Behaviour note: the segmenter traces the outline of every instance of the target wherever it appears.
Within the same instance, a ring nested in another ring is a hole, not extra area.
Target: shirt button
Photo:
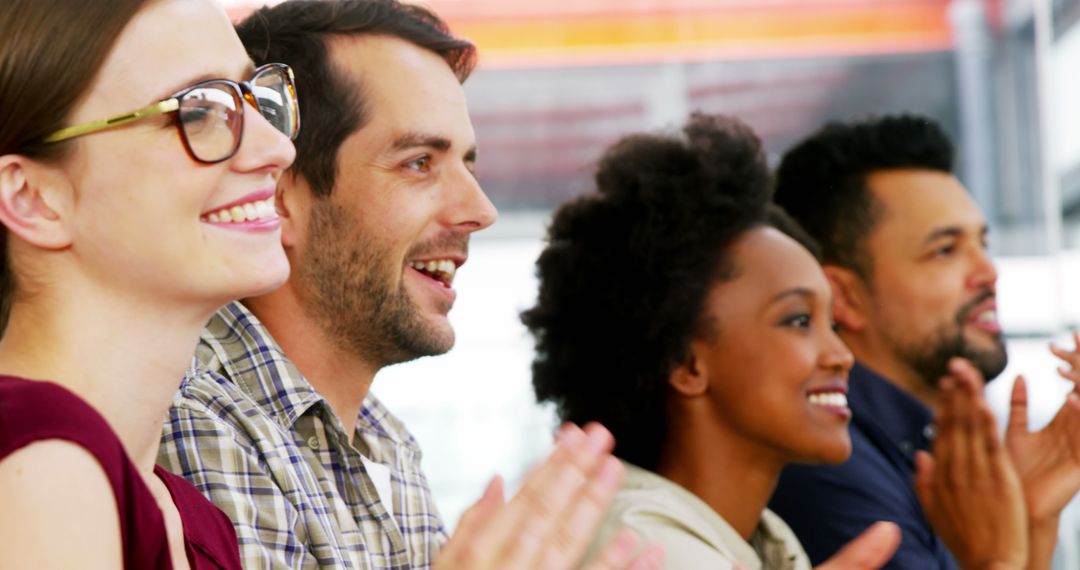
[[[900,442],[900,449],[906,456],[910,456],[914,450],[914,446],[911,442],[907,441]]]
[[[310,448],[314,450],[318,450],[320,448],[320,444],[318,439],[315,435],[308,438],[307,443]]]

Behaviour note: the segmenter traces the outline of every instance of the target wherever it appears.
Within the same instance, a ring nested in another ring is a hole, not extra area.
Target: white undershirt
[[[376,489],[380,501],[389,515],[393,518],[394,514],[391,486],[391,481],[390,468],[386,465],[372,461],[362,454],[360,454],[362,460],[365,468]]]

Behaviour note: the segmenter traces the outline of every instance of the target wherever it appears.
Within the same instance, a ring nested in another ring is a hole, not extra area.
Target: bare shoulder
[[[113,492],[103,468],[89,452],[77,444],[61,440],[44,440],[27,446],[0,460],[0,520],[0,568],[122,568],[122,553],[119,516]]]

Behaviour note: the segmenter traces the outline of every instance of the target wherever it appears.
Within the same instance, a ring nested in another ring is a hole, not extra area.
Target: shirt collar
[[[863,365],[857,362],[850,371],[848,401],[853,414],[853,422],[865,426],[872,426],[882,433],[906,455],[910,458],[917,449],[928,449],[932,434],[933,413],[931,409],[913,396]]]
[[[242,303],[234,301],[221,308],[211,319],[202,333],[198,351],[203,365],[216,365],[222,369],[221,373],[230,379],[262,409],[267,411],[288,430],[314,404],[324,401],[285,354],[262,323]],[[202,356],[205,351],[212,351],[213,358],[209,359]]]
[[[797,561],[806,557],[805,552],[791,529],[772,511],[765,509],[755,532],[760,534],[763,544],[764,561],[751,545],[716,511],[695,494],[678,484],[658,474],[623,461],[626,473],[622,487],[624,491],[644,491],[652,496],[659,490],[668,496],[654,497],[664,504],[661,512],[652,512],[647,507],[640,514],[662,518],[680,518],[680,525],[721,553],[724,557],[740,562],[739,566],[757,570],[764,568],[773,569],[801,568]]]
[[[218,366],[222,375],[230,379],[258,405],[286,429],[291,430],[298,419],[314,407],[322,407],[327,419],[334,417],[329,405],[285,354],[266,328],[251,311],[239,302],[234,301],[220,309],[211,319],[201,335],[197,358],[212,370]],[[419,453],[418,444],[402,422],[390,412],[370,391],[360,408],[355,429],[366,441],[372,437],[387,440]]]

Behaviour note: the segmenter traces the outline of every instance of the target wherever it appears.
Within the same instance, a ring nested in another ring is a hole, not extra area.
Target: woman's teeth
[[[274,204],[274,198],[267,198],[269,199],[244,204],[231,207],[212,212],[203,217],[204,219],[212,223],[238,223],[248,221],[255,221],[269,218],[276,217],[276,212]]]
[[[832,407],[848,407],[847,398],[845,394],[838,392],[830,392],[826,393],[817,393],[808,395],[808,399],[811,404]]]

